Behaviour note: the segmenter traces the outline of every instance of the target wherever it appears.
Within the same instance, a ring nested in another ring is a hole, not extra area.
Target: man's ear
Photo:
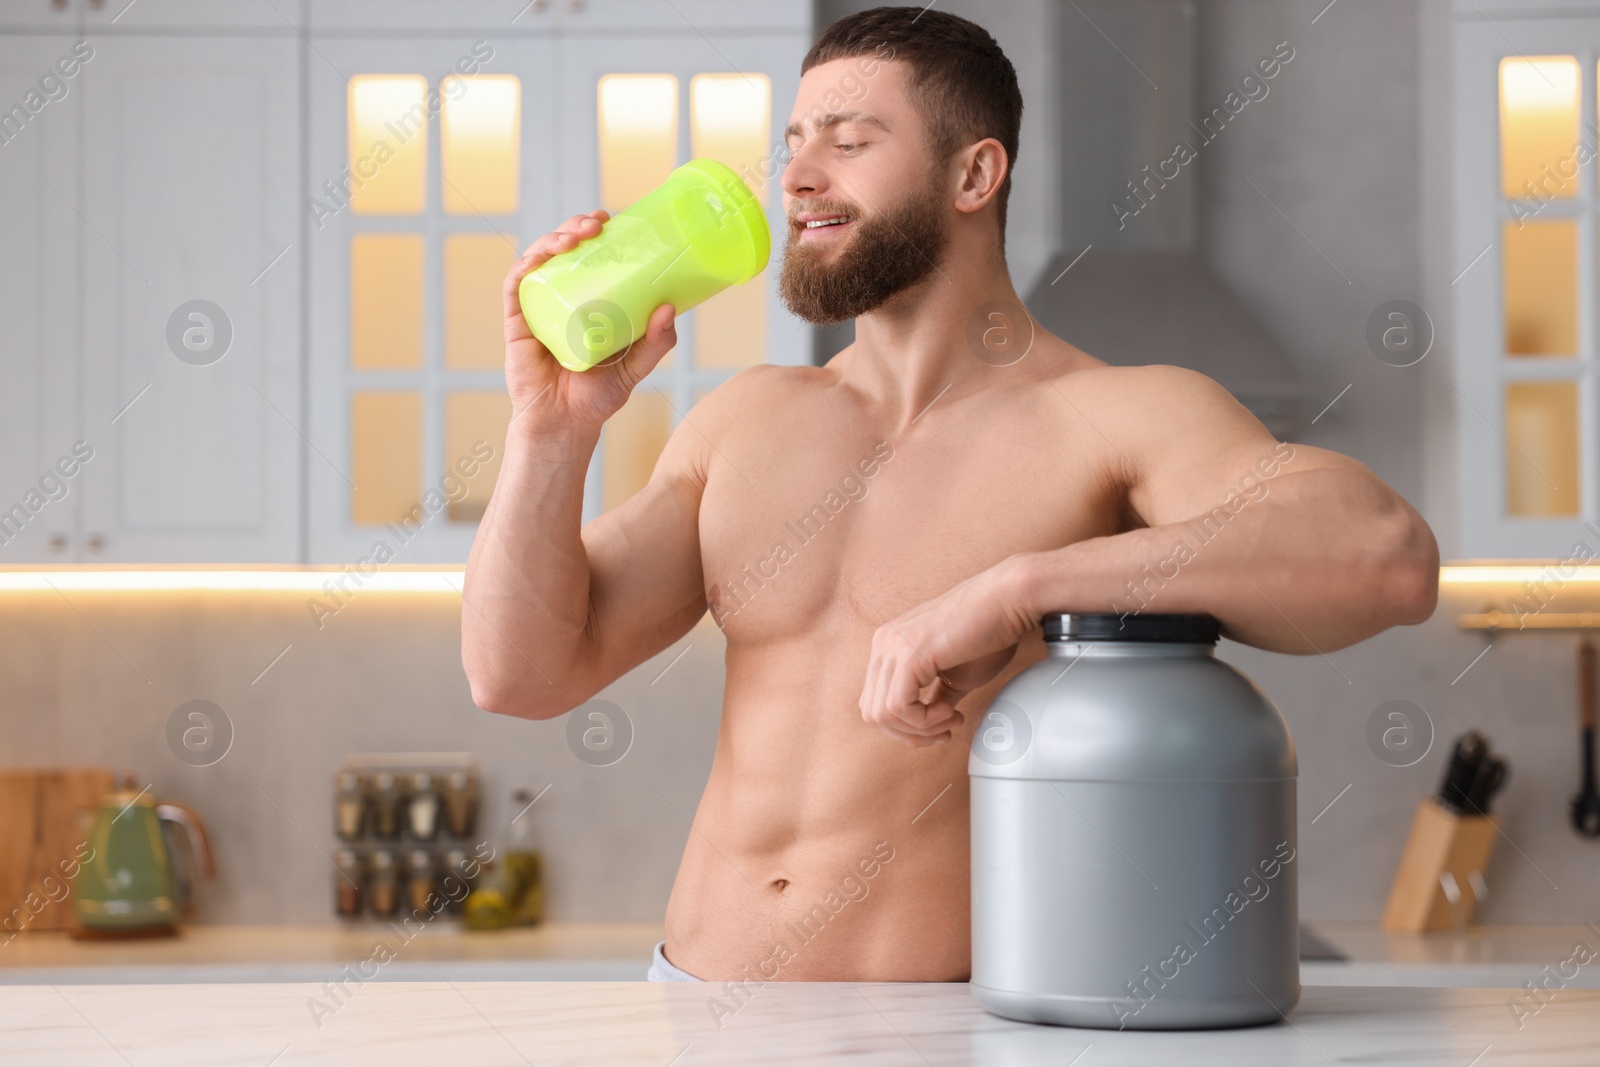
[[[1003,146],[995,138],[987,138],[963,150],[958,156],[962,169],[962,183],[955,205],[957,211],[977,212],[995,196],[1010,169]]]

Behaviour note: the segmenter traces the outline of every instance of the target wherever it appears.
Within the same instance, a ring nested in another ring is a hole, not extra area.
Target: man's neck
[[[996,327],[984,321],[984,311],[998,304],[1021,311],[1022,305],[1003,267],[951,269],[950,262],[961,262],[961,256],[948,256],[923,281],[855,320],[856,340],[834,363],[844,381],[871,399],[887,425],[901,431],[937,402],[963,396],[994,380],[995,362],[984,359],[982,333]]]

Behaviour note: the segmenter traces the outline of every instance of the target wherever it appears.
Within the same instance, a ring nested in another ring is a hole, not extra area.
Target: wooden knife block
[[[1477,898],[1472,875],[1483,876],[1499,829],[1496,815],[1460,815],[1443,804],[1437,797],[1429,796],[1420,803],[1389,896],[1382,924],[1388,932],[1407,933],[1454,929],[1458,910],[1462,926],[1470,922]],[[1444,875],[1452,876],[1459,893],[1459,903],[1453,906],[1445,890]]]

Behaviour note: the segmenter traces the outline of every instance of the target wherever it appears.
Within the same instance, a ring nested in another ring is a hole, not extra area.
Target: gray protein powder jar
[[[1242,673],[1214,657],[1219,625],[1212,615],[1051,614],[1042,619],[1048,654],[1005,685],[975,728],[971,746],[972,992],[983,1007],[999,1016],[1029,1022],[1111,1029],[1197,1029],[1246,1026],[1277,1021],[1299,1001],[1295,751],[1286,724],[1272,702]]]

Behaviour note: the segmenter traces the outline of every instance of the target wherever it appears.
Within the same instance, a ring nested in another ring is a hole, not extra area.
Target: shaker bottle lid
[[[748,257],[740,272],[742,276],[735,285],[748,281],[766,267],[770,253],[770,230],[762,206],[742,177],[729,166],[709,158],[695,158],[681,165],[678,169],[693,172],[712,183],[727,199],[733,224],[740,227],[748,236]]]
[[[1192,643],[1216,643],[1220,636],[1220,623],[1213,615],[1202,613],[1187,614],[1049,613],[1042,618],[1043,639],[1048,642],[1077,641],[1130,641]]]

